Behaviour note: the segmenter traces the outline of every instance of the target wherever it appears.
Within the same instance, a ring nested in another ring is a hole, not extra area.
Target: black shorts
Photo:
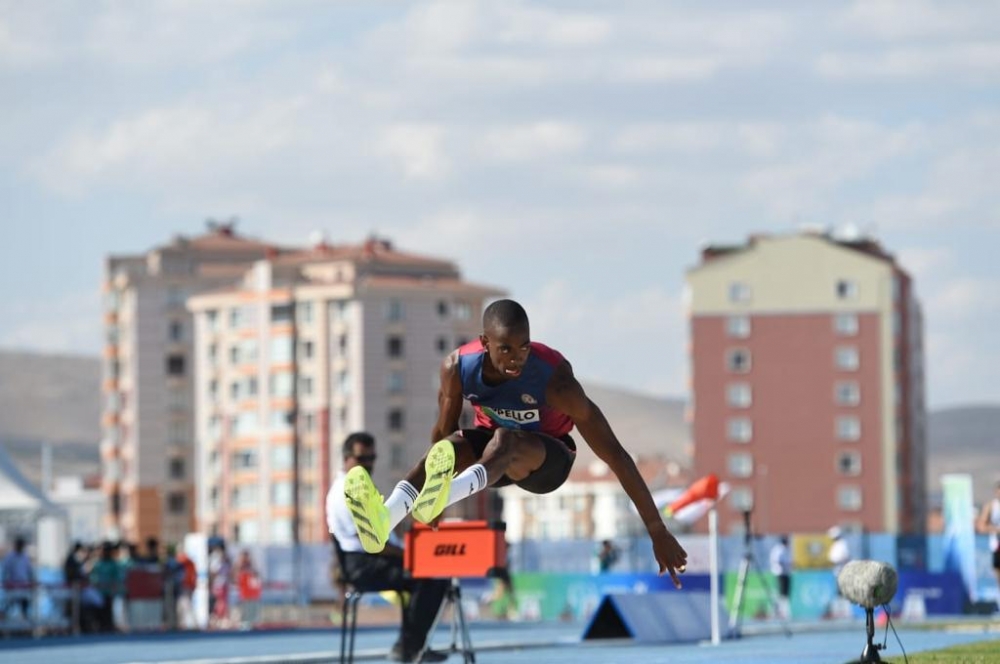
[[[996,570],[1000,570],[1000,547],[993,551],[992,561],[993,563],[993,568]]]
[[[505,475],[492,486],[499,487],[515,484],[525,490],[537,494],[550,493],[566,482],[576,457],[576,445],[571,436],[567,434],[558,438],[537,432],[530,432],[544,441],[546,451],[545,460],[541,466],[523,479],[516,482]],[[480,428],[461,430],[461,435],[471,446],[477,458],[481,458],[486,447],[494,435],[495,430],[480,427]]]

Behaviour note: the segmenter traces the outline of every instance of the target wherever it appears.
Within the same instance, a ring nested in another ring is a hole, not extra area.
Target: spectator
[[[834,618],[849,618],[851,614],[850,603],[841,595],[837,581],[839,575],[843,568],[851,559],[851,552],[840,527],[836,526],[829,529],[828,534],[832,540],[828,555],[828,559],[832,566],[836,594],[831,604],[829,615]]]
[[[114,557],[115,546],[110,542],[105,541],[102,545],[99,559],[94,565],[90,574],[90,585],[100,593],[101,603],[97,611],[97,626],[99,632],[115,632],[114,609],[115,600],[122,595],[124,578],[123,567]]]
[[[25,551],[26,541],[23,537],[17,537],[14,542],[14,547],[4,558],[2,562],[2,579],[5,590],[14,592],[10,594],[15,596],[13,603],[20,608],[22,616],[26,619],[30,619],[31,615],[29,611],[31,590],[34,582],[34,572],[30,559]]]
[[[240,603],[239,609],[241,628],[250,629],[259,619],[259,605],[262,589],[260,575],[254,566],[248,550],[242,550],[235,569],[235,573]]]
[[[84,565],[86,550],[83,544],[77,540],[64,560],[63,568],[64,582],[68,590],[67,599],[64,606],[64,615],[71,623],[73,628],[81,627],[84,622],[81,615],[80,625],[72,625],[74,618],[73,606],[76,601],[82,614],[83,606],[80,601],[83,588],[86,581],[86,574],[84,570]]]
[[[617,561],[619,556],[619,551],[610,540],[602,540],[602,542],[596,554],[597,560],[597,565],[599,573],[608,573]]]
[[[778,592],[778,603],[777,610],[779,618],[786,619],[790,618],[790,601],[791,569],[792,565],[789,547],[789,539],[787,535],[782,535],[772,548],[769,557],[769,565],[771,573],[775,576]]]
[[[232,576],[232,564],[226,551],[225,542],[220,542],[210,553],[209,559],[210,591],[212,599],[212,609],[210,622],[213,627],[220,628],[229,628],[229,598]]]
[[[484,597],[484,601],[489,604],[493,617],[500,620],[514,620],[518,619],[517,604],[512,578],[509,569],[505,566],[497,569],[492,590]]]
[[[342,564],[347,578],[342,581],[347,584],[366,584],[376,580],[394,584],[400,589],[410,591],[409,600],[405,603],[403,620],[396,643],[392,646],[389,656],[392,661],[413,662],[423,653],[420,662],[440,662],[448,658],[444,653],[424,649],[427,644],[428,633],[442,605],[450,581],[439,579],[410,579],[404,575],[402,549],[399,542],[391,535],[386,547],[378,553],[371,554],[364,551],[345,498],[344,485],[347,471],[361,465],[371,474],[376,459],[375,440],[370,434],[358,432],[348,435],[342,447],[343,466],[332,485],[326,498],[326,514],[330,533],[344,552]]]
[[[976,525],[978,532],[989,535],[989,542],[992,554],[992,566],[997,579],[998,587],[1000,587],[1000,481],[995,484],[995,497],[983,506],[978,517]],[[997,605],[1000,607],[1000,600]]]
[[[177,597],[177,606],[178,624],[181,629],[193,629],[195,625],[192,603],[192,597],[197,584],[197,571],[193,561],[187,555],[185,551],[181,550],[177,554],[177,561],[182,571],[179,586],[179,593]]]

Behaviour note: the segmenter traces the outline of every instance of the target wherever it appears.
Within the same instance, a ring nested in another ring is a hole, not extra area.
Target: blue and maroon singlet
[[[573,428],[572,420],[565,414],[545,404],[546,389],[550,378],[563,356],[557,351],[537,342],[530,342],[530,354],[519,376],[495,386],[484,384],[482,376],[483,363],[487,354],[478,338],[459,348],[459,370],[463,395],[472,405],[476,414],[475,425],[491,429],[502,428],[537,431],[559,439]]]

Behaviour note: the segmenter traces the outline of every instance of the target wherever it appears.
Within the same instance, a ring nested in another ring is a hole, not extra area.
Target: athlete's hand
[[[652,542],[654,555],[659,566],[659,574],[669,573],[674,584],[678,589],[682,587],[678,574],[683,573],[686,569],[687,553],[662,522],[649,526],[649,534]]]

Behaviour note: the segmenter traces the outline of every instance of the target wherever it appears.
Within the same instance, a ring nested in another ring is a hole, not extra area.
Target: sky
[[[100,285],[106,255],[143,252],[179,234],[198,235],[208,219],[238,218],[240,233],[299,246],[322,232],[330,242],[360,242],[373,232],[391,239],[399,249],[455,260],[468,280],[504,288],[530,312],[533,337],[563,351],[583,379],[654,395],[684,398],[688,379],[683,282],[705,244],[742,242],[751,233],[794,233],[807,226],[836,229],[851,225],[877,238],[913,276],[925,311],[928,403],[931,407],[1000,402],[1000,4],[990,0],[818,2],[537,2],[517,0],[436,2],[0,0],[0,349],[97,355],[101,342]]]

